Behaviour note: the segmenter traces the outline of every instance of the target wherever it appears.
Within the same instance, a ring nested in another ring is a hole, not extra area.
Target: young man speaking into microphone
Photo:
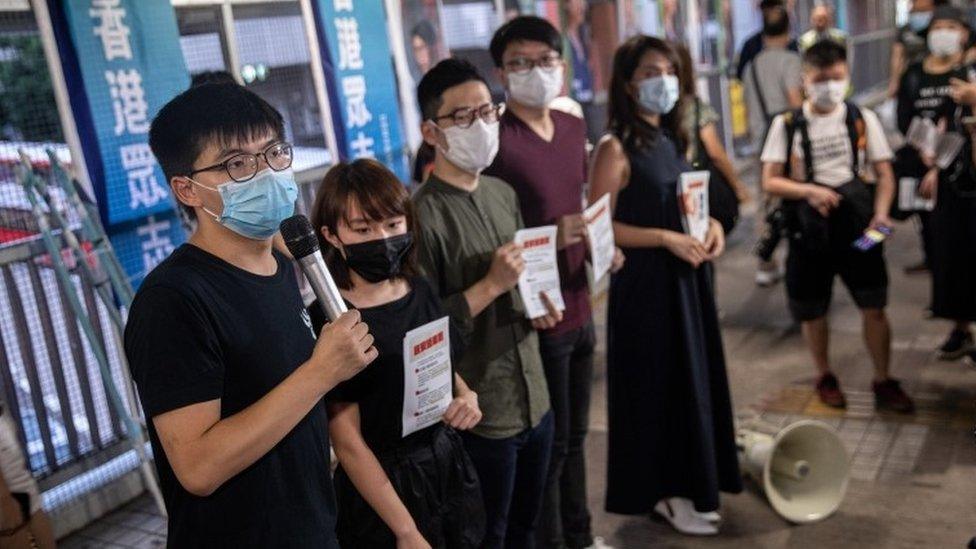
[[[321,398],[337,384],[355,375],[376,357],[373,341],[357,312],[348,312],[323,329],[317,341],[301,299],[291,263],[271,248],[280,222],[293,213],[297,190],[291,170],[292,146],[283,140],[282,116],[258,96],[235,84],[208,84],[185,91],[161,109],[150,130],[150,145],[181,208],[198,222],[191,238],[147,276],[133,301],[125,334],[125,349],[147,419],[161,488],[169,515],[168,542],[169,547],[338,547],[334,531],[336,512],[330,473],[327,421]]]

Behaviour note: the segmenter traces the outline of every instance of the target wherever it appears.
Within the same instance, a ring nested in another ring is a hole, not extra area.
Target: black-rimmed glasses
[[[487,103],[486,104],[473,108],[466,107],[457,109],[445,115],[439,116],[434,118],[435,122],[444,119],[451,118],[455,125],[463,129],[471,126],[478,117],[488,124],[498,122],[502,111],[503,106],[499,104]]]
[[[558,54],[550,54],[538,59],[533,59],[525,57],[517,57],[510,60],[504,64],[505,68],[510,71],[516,73],[524,73],[529,71],[536,67],[539,67],[545,70],[551,70],[559,66],[562,59]]]
[[[259,158],[263,159],[270,168],[275,171],[282,171],[291,167],[293,159],[293,146],[289,143],[275,143],[260,153],[255,154],[247,153],[239,153],[220,163],[193,171],[187,175],[192,176],[201,172],[223,170],[236,182],[243,182],[251,179],[259,172]]]

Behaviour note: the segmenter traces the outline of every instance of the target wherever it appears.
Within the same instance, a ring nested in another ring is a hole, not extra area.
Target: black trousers
[[[398,495],[412,516],[419,530],[432,547],[440,549],[475,549],[481,544],[485,529],[485,512],[478,477],[473,465],[465,451],[461,437],[450,427],[438,426],[432,429],[431,436],[413,441],[377,457]],[[334,481],[337,498],[338,514],[336,532],[341,547],[369,549],[391,549],[396,547],[396,540],[392,531],[359,493],[340,466]]]
[[[537,532],[537,546],[541,548],[561,548],[580,549],[592,545],[591,518],[587,504],[585,450],[585,438],[588,430],[593,371],[593,360],[596,338],[592,321],[582,327],[566,333],[555,335],[540,334],[540,348],[554,416],[554,436],[539,528]]]

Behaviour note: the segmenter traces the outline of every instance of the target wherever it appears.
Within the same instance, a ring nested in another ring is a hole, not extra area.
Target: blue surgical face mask
[[[910,13],[908,23],[912,31],[920,32],[927,28],[932,18],[932,11],[920,11]]]
[[[678,102],[680,94],[678,77],[674,75],[662,75],[642,80],[638,86],[638,103],[646,111],[656,114],[668,114]]]
[[[218,215],[203,207],[217,222],[240,235],[255,240],[264,240],[274,235],[282,221],[294,213],[294,205],[297,198],[298,190],[291,170],[276,172],[269,168],[260,172],[249,181],[225,183],[215,188],[206,186],[190,179],[190,181],[202,187],[219,193],[223,203],[222,213]]]

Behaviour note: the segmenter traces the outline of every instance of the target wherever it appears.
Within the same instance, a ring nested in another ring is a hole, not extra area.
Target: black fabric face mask
[[[408,232],[401,235],[354,244],[344,245],[346,265],[370,283],[377,283],[400,275],[403,260],[412,247],[412,234]]]

